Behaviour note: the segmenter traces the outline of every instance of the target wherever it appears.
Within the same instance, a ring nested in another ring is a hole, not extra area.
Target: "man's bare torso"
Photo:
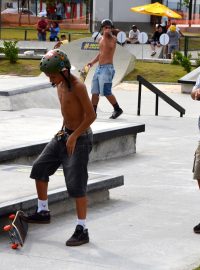
[[[108,35],[103,35],[99,43],[100,52],[99,50],[99,65],[108,64],[113,64],[113,58],[116,47],[116,37],[113,36],[109,34],[110,35],[106,34]]]
[[[81,104],[76,94],[76,89],[79,85],[80,83],[78,79],[71,75],[71,82],[72,88],[70,92],[65,82],[61,82],[57,87],[57,91],[61,106],[61,112],[63,116],[64,122],[65,127],[66,127],[71,130],[73,130],[77,129],[80,125],[84,118],[84,112]]]

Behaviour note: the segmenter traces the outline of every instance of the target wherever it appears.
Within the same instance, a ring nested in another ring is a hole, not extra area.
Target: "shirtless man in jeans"
[[[68,193],[71,197],[75,198],[77,215],[78,219],[75,231],[71,238],[66,243],[67,246],[78,246],[89,242],[88,230],[86,228],[86,220],[87,200],[86,195],[88,175],[87,167],[90,152],[92,148],[92,133],[90,126],[96,117],[85,86],[79,79],[70,73],[71,64],[66,54],[58,49],[55,49],[48,52],[42,59],[40,65],[40,70],[43,71],[53,85],[57,87],[57,92],[60,102],[63,119],[62,128],[47,145],[41,154],[36,160],[33,165],[30,177],[35,180],[38,197],[38,205],[35,213],[26,216],[28,223],[50,223],[50,212],[48,208],[48,197],[47,195],[49,176],[53,175],[60,165],[62,165]]]
[[[101,28],[103,31],[103,35],[99,41],[99,53],[88,65],[92,66],[98,62],[99,64],[95,72],[92,82],[91,90],[92,96],[92,102],[95,113],[96,113],[99,100],[99,95],[105,96],[112,106],[113,106],[114,110],[112,114],[111,119],[115,119],[121,115],[123,111],[119,106],[115,97],[112,93],[112,82],[115,72],[113,65],[113,57],[116,49],[116,45],[117,41],[116,37],[112,35],[112,31],[114,27],[112,21],[108,19],[106,19],[101,22]]]

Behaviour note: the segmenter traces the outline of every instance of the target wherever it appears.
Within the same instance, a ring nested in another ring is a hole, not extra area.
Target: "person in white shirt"
[[[129,33],[129,36],[127,40],[127,43],[136,44],[138,44],[139,43],[138,38],[140,32],[137,27],[136,25],[132,25],[132,27]]]

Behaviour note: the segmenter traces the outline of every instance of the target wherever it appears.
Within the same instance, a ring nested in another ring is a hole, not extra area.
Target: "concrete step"
[[[2,192],[0,200],[0,214],[1,220],[0,225],[5,224],[5,218],[7,218],[10,213],[14,213],[18,210],[28,211],[32,211],[36,208],[37,204],[37,199],[36,192],[34,186],[34,180],[29,180],[29,176],[31,168],[30,166],[20,165],[0,165],[0,171],[1,179],[4,179],[3,182],[5,181]],[[88,199],[89,205],[93,204],[97,202],[101,202],[109,199],[109,189],[115,188],[124,185],[124,179],[123,175],[114,175],[102,174],[95,172],[89,172],[88,189]],[[74,209],[74,200],[70,198],[65,186],[63,173],[62,169],[58,169],[54,176],[51,177],[51,181],[49,183],[49,191],[48,195],[49,205],[53,215],[60,214]]]

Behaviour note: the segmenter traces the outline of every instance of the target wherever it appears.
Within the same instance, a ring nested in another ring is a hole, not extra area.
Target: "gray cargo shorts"
[[[200,180],[200,143],[199,141],[198,145],[197,149],[196,149],[194,157],[193,172],[193,179]]]
[[[89,153],[91,152],[92,148],[93,135],[91,129],[89,129],[79,137],[77,141],[73,155],[69,156],[67,153],[66,142],[70,134],[69,135],[66,131],[64,136],[59,137],[55,135],[55,136],[46,146],[42,152],[33,164],[30,176],[30,178],[37,180],[48,182],[49,180],[49,176],[53,175],[59,167],[62,164],[66,185],[68,192],[71,197],[82,197],[86,195],[88,176],[88,172],[87,168],[89,157]]]

